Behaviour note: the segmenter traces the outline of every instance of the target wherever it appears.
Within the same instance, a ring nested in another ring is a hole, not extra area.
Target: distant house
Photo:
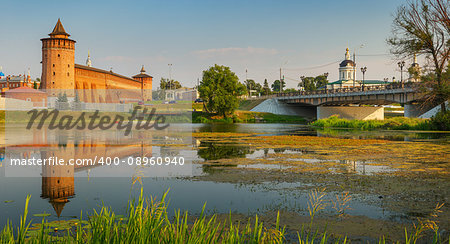
[[[40,81],[34,80],[29,76],[21,75],[16,76],[12,75],[7,75],[9,76],[3,76],[3,78],[0,78],[0,88],[2,92],[3,92],[9,89],[13,89],[21,87],[25,87],[34,88],[34,87],[36,83],[36,88],[40,88]]]

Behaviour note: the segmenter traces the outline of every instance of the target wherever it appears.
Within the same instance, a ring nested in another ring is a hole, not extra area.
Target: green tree
[[[33,87],[34,89],[38,89],[37,84],[36,80],[35,82],[34,80]]]
[[[182,87],[180,82],[178,81],[172,80],[174,79],[170,80],[167,78],[165,78],[161,77],[160,84],[160,89],[164,90],[177,89],[181,88]]]
[[[298,87],[304,87],[302,88],[306,91],[311,91],[316,90],[316,87],[314,83],[314,77],[309,77],[301,76],[301,81],[298,85]]]
[[[265,79],[264,82],[262,90],[263,95],[268,95],[272,92],[271,91],[269,87],[269,85],[267,79]]]
[[[282,84],[282,88],[281,89],[285,87],[285,83],[284,81],[280,82],[280,80],[275,80],[271,86],[272,90],[275,92],[280,92],[280,88]]]
[[[283,92],[284,93],[291,93],[296,92],[298,91],[294,88],[286,88],[288,89],[284,89]]]
[[[424,79],[421,89],[426,97],[425,102],[433,104],[441,104],[441,110],[445,111],[445,101],[449,100],[449,80],[444,78],[443,74],[450,57],[450,21],[449,17],[450,13],[450,2],[447,0],[420,0],[416,1],[409,1],[399,7],[394,15],[392,35],[387,41],[391,48],[391,52],[400,58],[409,58],[416,54],[425,55],[432,70],[432,74],[433,79]]]
[[[248,95],[253,95],[255,94],[250,94],[250,90],[255,90],[258,94],[262,92],[262,88],[261,84],[257,83],[253,80],[251,79],[249,79],[245,81],[244,84],[246,86],[248,93]]]
[[[329,73],[324,73],[326,74],[320,75],[315,77],[315,81],[316,89],[320,89],[320,88],[325,86],[325,88],[328,83],[328,78],[327,80],[328,74]]]
[[[408,68],[408,72],[410,76],[414,81],[418,81],[420,78],[420,70],[418,68],[414,67],[412,67],[412,66]]]
[[[75,90],[75,95],[74,100],[72,106],[73,109],[76,110],[81,110],[81,102],[79,98],[78,91],[79,90]]]
[[[59,93],[56,102],[56,108],[60,110],[65,110],[69,109],[69,105],[67,96],[65,92],[64,93],[64,94]]]
[[[59,93],[57,99],[57,101],[55,102],[62,103],[67,103],[68,101],[68,99],[66,93],[64,92],[63,94]]]
[[[298,87],[303,87],[305,91],[314,91],[328,84],[328,80],[327,78],[328,74],[326,72],[325,74],[314,77],[309,77],[301,76],[301,82],[299,82]]]
[[[221,115],[225,118],[229,115],[232,114],[239,105],[239,97],[247,93],[245,86],[239,82],[238,78],[235,73],[231,71],[229,67],[223,66],[216,65],[217,64],[207,70],[203,71],[203,77],[199,87],[200,96],[203,100],[207,111],[211,112],[215,112]]]

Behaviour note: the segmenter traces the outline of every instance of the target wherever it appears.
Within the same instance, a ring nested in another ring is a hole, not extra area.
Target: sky
[[[153,89],[157,87],[161,77],[169,77],[169,63],[172,78],[181,82],[183,86],[193,87],[202,76],[202,72],[215,64],[229,66],[243,82],[246,77],[262,84],[265,78],[271,83],[280,76],[280,67],[287,82],[287,87],[296,87],[301,76],[315,76],[328,72],[330,81],[338,80],[338,63],[344,59],[345,50],[348,46],[352,54],[356,50],[357,79],[363,79],[359,67],[367,66],[366,79],[400,78],[400,71],[396,64],[399,60],[390,55],[386,39],[391,35],[392,15],[404,1],[398,0],[326,0],[318,1],[288,0],[258,0],[220,1],[216,0],[154,1],[109,1],[17,0],[3,0],[0,4],[0,63],[5,74],[23,74],[29,67],[33,78],[41,76],[41,38],[45,38],[52,30],[59,18],[72,39],[76,40],[75,63],[85,64],[89,50],[93,67],[109,70],[128,76],[137,74],[143,64],[148,74],[154,76]],[[406,60],[408,67],[413,60]]]

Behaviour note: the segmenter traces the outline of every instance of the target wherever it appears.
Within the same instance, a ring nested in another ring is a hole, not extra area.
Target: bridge
[[[342,118],[359,119],[384,119],[384,107],[382,105],[397,103],[404,105],[406,117],[416,117],[425,112],[425,108],[421,109],[416,102],[421,99],[422,95],[418,92],[419,84],[415,83],[393,83],[385,85],[331,89],[327,89],[312,91],[303,91],[288,93],[280,93],[251,99],[260,99],[265,100],[250,111],[263,112],[268,112],[278,114],[282,114],[297,115],[307,117],[325,118],[338,113]]]

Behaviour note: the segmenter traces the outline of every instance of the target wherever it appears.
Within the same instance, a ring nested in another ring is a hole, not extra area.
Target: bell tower
[[[48,96],[57,96],[61,93],[66,93],[67,96],[74,97],[75,79],[75,62],[74,58],[75,50],[75,41],[68,38],[70,35],[66,32],[59,18],[53,30],[49,35],[51,37],[41,39],[42,43],[42,68],[41,87],[47,90]]]

